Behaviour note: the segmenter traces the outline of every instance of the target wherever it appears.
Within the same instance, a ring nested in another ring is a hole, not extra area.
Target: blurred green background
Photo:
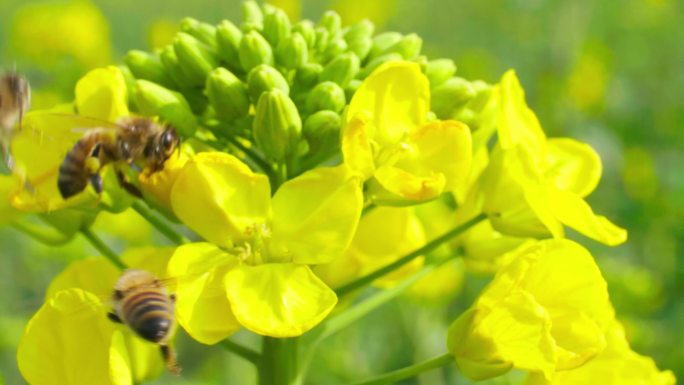
[[[459,76],[495,82],[507,68],[515,68],[527,92],[528,101],[551,136],[572,136],[591,143],[602,156],[604,171],[602,182],[589,200],[593,208],[629,230],[629,242],[617,248],[604,247],[585,238],[580,241],[592,250],[609,284],[611,298],[637,352],[654,357],[660,369],[673,369],[678,377],[684,378],[684,342],[684,265],[684,170],[684,30],[681,26],[684,3],[676,0],[568,1],[515,0],[467,2],[463,1],[357,0],[315,1],[280,0],[272,2],[286,9],[290,15],[317,20],[326,8],[337,9],[346,24],[365,18],[373,20],[381,31],[417,32],[424,40],[424,54],[431,58],[446,57],[456,60]],[[119,63],[127,49],[150,49],[168,42],[181,18],[191,16],[214,24],[224,18],[240,20],[239,1],[202,0],[173,2],[161,0],[115,0],[44,2],[1,0],[0,5],[0,67],[17,69],[28,75],[35,90],[35,107],[46,107],[72,98],[73,83],[86,69],[110,63]],[[326,341],[312,372],[311,383],[340,384],[398,367],[444,352],[445,312],[455,317],[479,291],[483,279],[468,278],[457,305],[449,309],[395,304],[383,308],[361,324]],[[66,263],[95,252],[79,239],[62,248],[41,247],[13,229],[3,227],[0,231],[0,373],[6,384],[22,384],[15,361],[16,344],[27,320],[40,305],[45,288]],[[163,377],[158,383],[190,384],[249,383],[255,374],[247,364],[215,347],[207,348],[182,337],[179,350],[190,381]],[[152,231],[132,213],[124,218],[101,218],[98,225],[108,232],[118,249],[144,242]],[[452,369],[430,373],[405,384],[438,384],[467,383]],[[495,381],[491,384],[515,383],[516,373]],[[257,343],[252,335],[242,333],[236,337],[248,344]]]

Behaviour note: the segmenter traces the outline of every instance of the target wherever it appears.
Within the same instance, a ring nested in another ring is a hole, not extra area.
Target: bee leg
[[[176,356],[175,352],[172,348],[165,344],[160,344],[160,349],[168,370],[174,375],[179,376],[181,372],[181,368],[178,364],[176,360]]]
[[[126,177],[121,170],[117,170],[116,175],[117,173],[117,178],[121,186],[129,193],[134,196],[138,198],[143,198],[142,192],[138,189],[138,187],[129,182]]]
[[[100,175],[99,174],[95,174],[90,177],[90,182],[93,187],[98,194],[101,194],[103,190],[103,181]]]
[[[171,301],[175,303],[176,299],[176,294],[174,293],[175,294],[170,294],[170,296],[169,296],[171,300]]]
[[[108,312],[110,313],[107,313],[107,316],[110,321],[117,323],[123,323],[119,316],[112,312]]]

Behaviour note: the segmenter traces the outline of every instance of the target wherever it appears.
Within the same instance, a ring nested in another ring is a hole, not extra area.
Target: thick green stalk
[[[49,246],[58,246],[66,243],[72,238],[68,235],[64,234],[53,228],[37,225],[23,221],[15,221],[11,223],[12,227],[38,241]]]
[[[258,367],[259,377],[259,385],[294,385],[296,380],[297,370],[297,350],[298,338],[276,338],[263,336],[263,341],[261,357]]]
[[[365,380],[352,383],[352,385],[384,385],[393,384],[401,380],[414,377],[424,372],[452,364],[453,362],[453,355],[446,353],[442,355],[398,370],[383,374],[368,380]]]
[[[422,247],[410,253],[394,262],[344,285],[340,287],[336,290],[337,295],[341,297],[350,293],[369,284],[375,280],[392,272],[412,261],[416,258],[432,251],[445,242],[463,233],[486,218],[486,214],[480,214],[451,230],[429,242]]]
[[[89,228],[84,228],[80,231],[84,236],[90,243],[97,250],[114,265],[121,270],[124,270],[128,268],[127,266],[112,249],[111,249]]]
[[[177,232],[167,223],[156,215],[144,204],[138,201],[133,201],[132,207],[136,212],[146,220],[168,239],[177,245],[181,245],[189,242],[189,240]]]

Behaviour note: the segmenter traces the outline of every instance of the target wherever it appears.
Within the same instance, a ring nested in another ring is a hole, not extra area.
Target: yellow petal
[[[20,342],[17,354],[17,364],[26,381],[34,385],[90,385],[94,384],[113,385],[127,385],[131,383],[130,378],[110,378],[110,347],[114,326],[104,316],[100,301],[96,296],[79,289],[70,289],[59,292],[44,304],[28,324]]]
[[[541,160],[544,151],[545,135],[534,112],[527,106],[524,92],[516,75],[513,70],[509,70],[503,75],[499,88],[499,109],[497,122],[498,124],[498,138],[503,149],[509,149],[519,145],[527,146],[531,151],[535,159]]]
[[[176,151],[164,164],[164,169],[160,171],[152,173],[146,173],[144,172],[139,174],[139,181],[148,202],[153,201],[155,206],[172,214],[171,197],[171,192],[178,177],[181,173],[189,158],[188,155],[181,151]]]
[[[270,189],[268,179],[265,175],[253,173],[248,166],[232,155],[216,152],[208,152],[195,155],[186,165],[178,177],[171,192],[171,203],[174,213],[185,224],[207,240],[221,246],[227,247],[234,243],[247,238],[246,230],[258,223],[265,223],[270,217]]]
[[[405,204],[409,201],[427,201],[438,197],[444,190],[446,183],[445,175],[438,173],[423,176],[419,176],[399,168],[390,166],[382,166],[376,170],[374,177],[377,182],[385,191],[379,190],[370,192],[374,194],[373,201],[382,204]]]
[[[137,269],[142,269],[150,272],[158,278],[163,279],[169,277],[168,272],[168,265],[171,258],[176,251],[176,247],[165,247],[148,246],[144,247],[130,248],[121,254],[121,258],[129,267]]]
[[[372,131],[372,124],[365,114],[360,114],[354,118],[345,126],[342,136],[342,144],[341,148],[345,164],[352,170],[363,176],[364,180],[370,179],[375,169],[371,144],[369,140],[369,131]]]
[[[384,64],[367,77],[354,95],[349,105],[347,113],[347,122],[362,114],[369,114],[376,131],[371,139],[377,141],[380,145],[395,144],[425,122],[430,108],[430,102],[429,83],[427,77],[421,73],[419,64],[410,62],[398,61]]]
[[[128,384],[133,385],[131,379],[133,375],[132,370],[132,364],[128,350],[125,341],[124,333],[119,330],[115,330],[112,334],[109,352],[109,373],[114,383]]]
[[[194,243],[178,247],[169,262],[168,274],[176,279],[176,315],[179,323],[191,337],[204,344],[215,344],[236,332],[240,326],[237,322],[231,310],[231,304],[226,295],[223,283],[223,279],[227,271],[234,268],[237,263],[236,259],[212,244],[206,243]]]
[[[572,192],[560,190],[552,186],[547,186],[548,193],[549,204],[554,216],[565,225],[570,227],[590,238],[610,246],[615,246],[624,243],[627,239],[627,231],[615,225],[609,220],[603,216],[596,215],[588,204],[580,197]]]
[[[111,295],[115,284],[121,273],[121,271],[111,263],[102,257],[92,257],[73,262],[52,281],[46,293],[46,301],[54,297],[56,293],[67,289],[78,288],[93,294],[102,299],[109,298]]]
[[[415,131],[411,138],[411,144],[416,148],[417,156],[413,159],[401,161],[396,165],[418,175],[428,175],[432,173],[440,173],[445,176],[445,191],[451,191],[464,184],[469,174],[472,160],[471,136],[470,130],[465,124],[455,121],[437,121],[423,125]]]
[[[18,191],[20,187],[21,179],[13,175],[0,175],[0,226],[10,223],[22,213],[13,207],[11,203],[12,196]]]
[[[327,263],[340,256],[349,245],[357,227],[363,206],[363,196],[359,180],[349,174],[343,165],[332,168],[317,168],[283,184],[276,193],[273,200],[273,252],[290,258],[275,257],[279,260],[291,261],[302,264],[314,264]]]
[[[544,173],[546,178],[551,181],[557,188],[575,193],[581,197],[585,197],[591,193],[596,187],[601,177],[602,171],[602,166],[600,158],[594,149],[589,145],[570,138],[552,138],[547,141],[546,164]]]
[[[77,110],[80,115],[85,116],[102,119],[106,121],[114,122],[120,117],[129,115],[127,98],[128,94],[124,77],[120,70],[116,67],[112,66],[107,67],[95,69],[89,72],[77,82],[75,92],[75,99]]]
[[[165,369],[165,365],[161,355],[159,345],[143,340],[129,330],[124,329],[115,331],[113,336],[112,349],[119,351],[115,354],[122,355],[123,365],[119,362],[117,369],[110,363],[112,375],[120,375],[128,370],[127,376],[132,376],[136,383],[148,382],[158,377]],[[113,356],[115,353],[109,353]]]
[[[337,298],[334,292],[312,273],[308,266],[286,263],[284,264],[264,264],[256,266],[240,265],[229,271],[225,277],[225,285],[235,316],[244,327],[258,334],[275,337],[292,337],[301,335],[321,322],[336,305]]]

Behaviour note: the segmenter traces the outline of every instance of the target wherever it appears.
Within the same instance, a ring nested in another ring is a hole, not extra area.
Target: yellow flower
[[[95,384],[128,385],[156,378],[164,368],[158,345],[147,342],[134,335],[126,326],[115,324],[107,319],[106,312],[110,310],[103,299],[110,297],[115,283],[121,272],[103,258],[89,258],[72,264],[53,281],[47,291],[45,303],[28,324],[20,341],[17,357],[18,366],[23,376],[29,383],[39,385],[86,385]],[[130,266],[147,270],[160,277],[165,277],[165,269],[174,248],[153,248],[130,249],[122,258]]]
[[[504,234],[527,237],[538,237],[550,234],[558,238],[564,237],[564,224],[593,239],[609,245],[615,245],[625,242],[627,235],[626,231],[616,226],[603,216],[597,216],[583,198],[594,190],[601,176],[601,162],[595,151],[588,145],[569,138],[546,138],[535,115],[526,105],[523,91],[514,73],[510,70],[503,77],[494,94],[498,99],[497,119],[499,143],[492,153],[490,162],[480,181],[480,188],[484,197],[483,208],[488,215],[494,228]]]
[[[624,330],[620,322],[614,321],[606,333],[607,346],[603,352],[580,367],[570,370],[557,372],[550,382],[538,375],[531,375],[526,383],[528,385],[592,385],[596,384],[609,385],[639,385],[643,384],[656,385],[675,385],[676,379],[671,371],[659,371],[653,359],[641,355],[631,350],[625,336]]]
[[[283,184],[272,198],[268,178],[253,172],[237,158],[224,153],[200,153],[190,159],[178,177],[171,191],[171,205],[177,217],[210,243],[194,243],[179,247],[169,263],[169,275],[182,277],[178,282],[177,313],[180,325],[196,340],[209,344],[216,343],[235,332],[242,326],[259,334],[276,337],[287,337],[300,335],[319,323],[333,308],[337,301],[335,293],[313,274],[308,265],[330,262],[341,255],[351,242],[362,207],[362,194],[359,181],[343,167],[315,169]]]
[[[471,136],[467,126],[457,121],[427,121],[430,105],[429,83],[417,64],[408,62],[390,62],[380,67],[364,81],[353,97],[346,113],[346,126],[343,132],[342,151],[345,162],[351,169],[362,174],[369,183],[369,193],[373,201],[383,204],[402,204],[433,199],[445,191],[452,191],[466,180],[471,162]]]
[[[500,270],[472,308],[463,314],[452,324],[449,331],[448,346],[462,372],[468,377],[474,379],[484,379],[500,375],[514,368],[540,373],[547,379],[551,379],[555,371],[571,369],[579,366],[605,349],[604,332],[613,318],[613,312],[608,296],[606,284],[591,255],[578,244],[567,240],[546,240],[519,251],[510,264]]]
[[[66,201],[60,195],[57,182],[59,168],[67,154],[78,140],[83,137],[85,128],[101,126],[103,121],[112,122],[118,118],[129,114],[125,81],[122,72],[115,67],[106,67],[90,71],[77,83],[75,92],[76,97],[74,106],[63,106],[50,110],[29,112],[23,121],[23,130],[12,140],[12,151],[18,167],[25,176],[28,187],[20,190],[13,196],[13,205],[20,210],[38,212],[49,212],[68,207],[79,206],[86,209],[93,209],[100,202],[113,211],[119,211],[128,206],[129,199],[125,191],[119,185],[113,172],[105,169],[103,176],[106,189],[101,198],[88,188],[85,193]],[[74,115],[75,109],[81,115]]]

